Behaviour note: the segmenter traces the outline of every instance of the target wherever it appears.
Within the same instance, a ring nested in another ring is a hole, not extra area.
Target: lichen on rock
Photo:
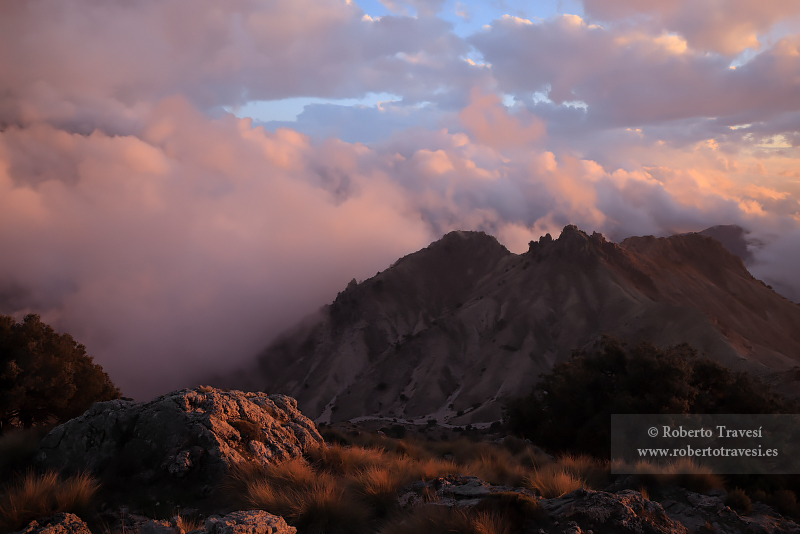
[[[300,412],[294,399],[283,395],[269,395],[257,392],[225,391],[208,387],[199,387],[172,392],[148,402],[136,402],[119,400],[97,403],[82,415],[54,428],[40,443],[36,458],[39,467],[68,473],[88,471],[112,484],[116,481],[123,481],[127,487],[146,486],[156,499],[160,489],[198,492],[203,488],[216,488],[233,467],[244,462],[271,464],[302,455],[308,448],[320,445],[323,441],[313,422]]]

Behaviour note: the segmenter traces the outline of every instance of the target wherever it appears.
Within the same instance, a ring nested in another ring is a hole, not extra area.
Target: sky
[[[546,232],[556,236],[567,223],[616,241],[632,235],[664,236],[733,223],[745,227],[755,260],[749,270],[788,298],[800,302],[800,3],[795,0],[474,0],[139,0],[28,0],[0,4],[0,313],[21,317],[30,312],[81,342],[129,397],[143,398],[193,384],[222,369],[243,365],[280,332],[334,298],[352,279],[363,280],[454,229],[486,231],[517,254]]]

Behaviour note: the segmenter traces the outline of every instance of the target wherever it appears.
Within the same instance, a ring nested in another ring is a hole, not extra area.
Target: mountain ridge
[[[713,239],[697,233],[660,238],[650,236],[629,238],[617,244],[568,224],[557,239],[547,235],[531,243],[528,252],[513,255],[493,237],[481,232],[450,232],[427,247],[397,260],[391,267],[362,282],[352,281],[330,304],[278,338],[260,354],[257,386],[296,397],[305,413],[319,421],[337,421],[371,417],[423,420],[430,418],[449,424],[484,423],[499,419],[502,405],[509,397],[526,393],[541,373],[569,357],[574,349],[587,348],[604,333],[634,342],[649,341],[661,347],[686,342],[726,366],[761,373],[791,369],[797,365],[800,352],[800,308],[772,291],[748,272],[742,260]]]

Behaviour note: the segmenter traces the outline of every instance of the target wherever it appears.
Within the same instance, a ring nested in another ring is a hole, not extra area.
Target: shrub
[[[797,504],[796,495],[792,490],[776,490],[769,499],[766,499],[767,503],[776,508],[782,515],[798,518],[800,515],[800,505]]]
[[[64,479],[60,478],[57,473],[50,472],[40,475],[31,472],[20,479],[17,483],[7,486],[0,497],[0,531],[12,532],[20,529],[36,518],[51,515],[60,512],[71,512],[80,515],[87,511],[98,488],[97,482],[89,475],[81,474]]]
[[[750,499],[744,491],[739,488],[735,488],[727,493],[725,504],[739,513],[744,515],[749,514],[752,510],[752,504]]]
[[[52,328],[41,321],[38,315],[26,315],[22,323],[16,323],[13,317],[0,316],[0,432],[5,432],[9,427],[18,426],[29,428],[35,424],[62,422],[83,413],[94,402],[119,398],[120,392],[100,366],[94,363],[83,345],[79,344],[68,334],[56,334]]]
[[[732,371],[710,360],[697,358],[695,350],[685,344],[662,351],[647,342],[627,350],[619,340],[604,336],[591,353],[575,351],[571,360],[556,365],[551,373],[543,376],[529,396],[510,402],[506,407],[506,419],[512,432],[553,450],[586,453],[605,458],[609,456],[610,415],[614,413],[637,413],[650,414],[675,413],[793,413],[796,407],[773,392],[766,385],[744,373]],[[658,377],[658,388],[651,387],[654,377]]]

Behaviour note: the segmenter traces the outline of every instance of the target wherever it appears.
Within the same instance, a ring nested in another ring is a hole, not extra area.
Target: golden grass
[[[6,487],[0,498],[0,530],[9,531],[19,530],[37,517],[47,516],[60,512],[70,512],[79,514],[87,510],[99,486],[95,479],[88,475],[82,474],[63,479],[55,472],[48,472],[41,475],[29,473],[23,477],[16,483]]]
[[[504,518],[514,525],[521,527],[526,523],[532,521],[539,522],[547,518],[548,515],[545,509],[541,507],[538,498],[515,492],[497,492],[489,495],[478,503],[473,510],[477,512],[482,512],[491,513]]]
[[[311,486],[301,489],[274,486],[267,482],[253,484],[248,488],[247,501],[248,506],[280,515],[303,532],[316,533],[360,532],[365,531],[369,521],[370,510],[346,491],[346,489],[331,479],[322,478]]]
[[[509,452],[502,449],[497,449],[493,451],[487,451],[482,455],[466,464],[464,471],[465,474],[476,476],[492,484],[519,487],[523,485],[529,473],[529,469],[522,466],[519,462],[515,461]]]
[[[725,504],[743,515],[749,514],[752,510],[752,503],[750,498],[741,488],[735,488],[727,492]]]
[[[379,449],[356,447],[334,444],[329,446],[320,446],[307,451],[306,456],[314,466],[315,470],[338,475],[343,475],[384,463],[386,456],[386,451]]]
[[[618,459],[611,462],[611,472],[627,472],[635,475],[632,482],[638,486],[643,486],[652,489],[669,486],[677,486],[697,492],[703,492],[724,487],[724,479],[719,474],[714,474],[710,468],[696,463],[688,458],[681,458],[676,461],[666,464],[658,464],[647,461],[639,461],[634,464],[626,464]]]
[[[176,527],[181,530],[187,533],[203,528],[205,522],[201,519],[196,517],[189,517],[180,514],[176,514],[173,519]]]
[[[558,458],[557,463],[564,471],[585,482],[588,488],[600,490],[606,487],[611,481],[610,469],[608,462],[600,461],[590,456],[584,455],[566,455]]]
[[[600,461],[588,456],[564,456],[555,460],[521,440],[506,446],[472,442],[465,439],[446,442],[421,442],[383,437],[353,436],[369,446],[346,445],[341,443],[325,445],[309,450],[304,457],[273,466],[243,466],[233,472],[227,486],[236,506],[259,508],[281,516],[300,531],[309,533],[380,532],[388,534],[454,532],[495,534],[518,532],[521,524],[540,520],[546,513],[535,498],[511,492],[486,498],[469,513],[457,512],[432,504],[419,506],[402,517],[397,498],[400,489],[415,481],[431,480],[448,475],[474,475],[493,484],[527,488],[545,498],[555,498],[579,488],[604,489],[611,481],[611,463]],[[655,467],[642,462],[635,467],[637,475],[632,482],[647,496],[653,481],[674,483],[688,486],[721,486],[719,477],[694,464],[678,463],[665,475],[646,474]],[[422,502],[436,501],[435,493],[428,488]],[[681,475],[681,471],[693,471],[691,475]]]
[[[350,479],[348,489],[362,502],[370,508],[377,517],[386,517],[396,510],[398,506],[397,499],[397,491],[408,482],[408,474],[390,468],[374,466],[355,474]]]
[[[556,498],[575,490],[586,486],[585,481],[558,464],[549,464],[533,471],[525,480],[524,486],[545,498]]]
[[[448,475],[460,473],[461,469],[457,464],[451,461],[438,459],[415,460],[404,458],[400,458],[396,463],[396,469],[401,469],[406,473],[408,482],[416,480],[429,480]]]
[[[475,512],[471,513],[438,505],[426,505],[416,508],[410,516],[390,523],[381,530],[379,534],[511,534],[511,527],[505,519],[494,514],[485,512]]]

